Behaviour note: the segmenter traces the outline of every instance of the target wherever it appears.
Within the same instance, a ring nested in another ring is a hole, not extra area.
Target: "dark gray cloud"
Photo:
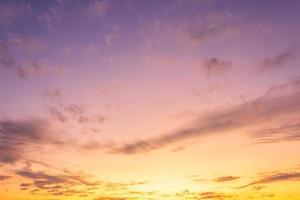
[[[248,102],[227,109],[217,110],[200,117],[184,128],[180,129],[174,131],[156,138],[148,139],[126,144],[123,146],[111,149],[111,152],[116,153],[131,154],[151,151],[168,146],[177,142],[183,142],[187,139],[205,136],[211,134],[215,134],[227,132],[237,129],[254,126],[259,124],[262,125],[273,120],[279,120],[284,116],[299,116],[300,112],[300,91],[296,88],[292,92],[279,96],[274,96],[266,95]],[[291,140],[299,140],[299,135],[291,135],[287,131],[285,137]],[[254,136],[257,138],[261,138],[268,139],[258,131]],[[295,118],[290,118],[291,120]],[[290,84],[296,83],[294,82]],[[253,137],[252,133],[251,137]]]
[[[242,188],[243,188],[256,185],[263,184],[267,184],[275,182],[284,181],[300,181],[300,172],[284,172],[282,173],[276,173],[269,175],[266,176],[258,180],[252,182],[244,186],[239,187]]]
[[[296,53],[295,49],[289,49],[279,54],[272,57],[269,57],[263,60],[260,64],[260,70],[264,71],[265,70],[272,69],[276,69],[282,67],[287,64],[296,57]]]
[[[206,72],[208,76],[210,76],[220,74],[225,72],[229,70],[232,65],[233,65],[232,62],[225,60],[219,58],[213,57],[214,58],[204,59],[202,65]]]

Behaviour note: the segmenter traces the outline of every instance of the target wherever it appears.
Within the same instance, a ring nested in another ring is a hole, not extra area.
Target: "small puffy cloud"
[[[106,14],[108,10],[109,6],[109,1],[103,0],[95,0],[91,2],[88,6],[87,13],[88,11],[88,16],[91,18],[100,17],[104,17]]]
[[[204,59],[202,63],[202,65],[206,72],[208,76],[213,76],[215,75],[224,73],[229,70],[232,65],[233,65],[232,62],[218,58],[214,57],[212,58]]]
[[[96,133],[100,132],[100,126],[109,119],[107,118],[96,111],[93,111],[89,106],[82,103],[74,102],[67,102],[65,99],[65,94],[59,89],[50,90],[46,88],[43,92],[42,97],[44,101],[44,105],[47,112],[51,120],[59,122],[66,125],[68,124],[78,128],[78,129],[83,130],[88,133]],[[83,145],[88,147],[86,149],[95,149],[93,148],[102,146],[98,144],[96,145]]]
[[[45,71],[45,66],[44,61],[18,60],[11,52],[7,44],[2,42],[0,42],[0,67],[5,68],[3,69],[8,70],[15,74],[22,79],[27,79],[35,75],[42,75]],[[21,45],[20,48],[29,48],[26,50],[37,50],[39,49],[39,45],[35,44],[27,46],[18,42],[18,45]]]
[[[30,70],[29,72],[30,69],[29,68],[25,66],[22,66],[18,68],[17,73],[18,71],[18,76],[23,79],[28,79],[30,76]]]
[[[42,75],[45,71],[45,67],[43,63],[44,62],[38,61],[29,61],[25,62],[20,66],[17,68],[17,72],[18,76],[22,79],[28,79],[34,76],[38,76]]]
[[[61,25],[62,24],[64,15],[66,11],[65,6],[65,2],[67,1],[53,1],[51,6],[47,7],[47,9],[43,11],[40,15],[37,16],[37,20],[44,26],[49,30],[55,32]]]

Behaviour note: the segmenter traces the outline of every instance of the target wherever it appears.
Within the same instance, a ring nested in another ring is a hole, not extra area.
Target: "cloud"
[[[39,61],[28,61],[19,66],[17,66],[17,61],[16,57],[12,54],[11,53],[6,43],[0,42],[0,66],[4,68],[5,70],[9,70],[16,74],[19,78],[23,79],[27,79],[31,77],[33,75],[40,75],[44,73],[45,69],[43,62]]]
[[[240,178],[241,177],[235,176],[221,176],[223,177],[218,177],[215,179],[213,180],[216,182],[223,182],[234,181]]]
[[[20,186],[20,190],[28,190],[41,193],[41,194],[45,192],[49,195],[60,196],[81,196],[79,197],[94,195],[96,191],[108,192],[112,192],[116,193],[120,191],[124,194],[125,193],[129,193],[131,187],[148,183],[144,181],[140,181],[123,183],[116,182],[96,181],[91,177],[81,172],[73,173],[68,170],[63,170],[63,172],[55,173],[51,172],[39,171],[33,171],[30,166],[19,170],[15,170],[15,175],[19,176],[31,182],[23,182]],[[106,198],[110,198],[108,197],[100,197],[96,199]],[[51,166],[50,171],[54,170]]]
[[[300,119],[299,119],[295,122],[296,121],[287,122],[282,125],[278,126],[280,127],[265,128],[257,130],[251,133],[250,136],[252,136],[252,138],[256,139],[256,143],[271,143],[283,141],[295,141],[300,140]]]
[[[228,13],[214,12],[212,12],[202,18],[202,20],[196,22],[200,22],[200,26],[196,23],[191,26],[189,30],[190,37],[196,41],[200,42],[208,38],[213,36],[218,33],[222,30],[224,30],[222,27],[225,25],[223,24],[228,17]]]
[[[37,16],[37,20],[49,30],[53,32],[57,31],[61,25],[63,21],[64,14],[66,11],[65,6],[65,2],[68,2],[66,1],[62,1],[56,0],[58,1],[52,1],[53,5],[49,6],[46,10],[39,15]]]
[[[295,55],[296,53],[294,49],[289,49],[279,54],[272,57],[269,57],[263,60],[260,64],[260,70],[263,71],[271,69],[276,69],[280,68],[284,66],[294,59],[296,57]]]
[[[35,76],[40,76],[46,72],[45,67],[43,63],[44,62],[38,61],[28,61],[26,62],[25,62],[17,68],[17,73],[19,77],[19,78],[24,79],[28,79]]]
[[[286,181],[300,181],[300,172],[284,172],[282,173],[276,173],[269,175],[266,176],[258,180],[252,182],[244,186],[239,187],[239,188],[243,188],[256,185],[263,184],[267,184],[275,182]]]
[[[214,57],[215,58],[204,59],[202,65],[206,72],[208,76],[211,76],[223,73],[229,70],[232,65],[233,65],[232,62],[218,58]]]
[[[30,52],[34,52],[38,51],[46,49],[45,48],[45,44],[41,41],[37,39],[27,36],[25,36],[17,34],[12,34],[10,40],[12,44],[16,46],[22,50],[24,50]]]
[[[15,65],[16,61],[14,57],[10,52],[6,44],[2,42],[0,42],[0,62],[1,66],[5,69],[12,69]]]
[[[241,178],[238,176],[222,176],[212,179],[206,179],[200,178],[197,176],[193,176],[192,179],[192,181],[197,182],[210,182],[210,181],[218,183],[229,182],[235,181]]]
[[[21,190],[29,190],[33,191],[46,192],[51,195],[60,196],[82,196],[80,197],[92,195],[97,186],[101,184],[101,182],[93,182],[87,179],[87,177],[82,175],[74,175],[69,173],[67,174],[62,174],[54,175],[50,174],[40,171],[33,171],[29,169],[23,169],[15,172],[15,174],[24,178],[28,179],[32,181],[31,183],[22,183],[20,186]]]
[[[220,200],[228,198],[230,198],[231,200],[232,196],[233,195],[227,195],[223,193],[219,192],[203,192],[199,194],[201,200],[202,199],[216,199]]]
[[[43,96],[45,103],[45,107],[48,112],[53,119],[58,121],[62,123],[71,122],[75,122],[75,123],[80,125],[81,124],[101,124],[103,123],[108,119],[99,114],[92,114],[85,105],[76,103],[66,103],[64,100],[64,96],[60,89],[49,90],[45,89],[42,96]],[[96,128],[98,127],[93,127]]]
[[[32,145],[54,144],[58,145],[62,142],[51,137],[51,129],[47,121],[33,118],[22,120],[0,120],[0,148],[1,152],[0,157],[0,162],[5,163],[14,163],[24,157],[24,152],[25,148]]]
[[[91,4],[89,4],[87,12],[88,12],[89,17],[93,18],[96,17],[104,17],[106,14],[108,10],[109,6],[109,1],[103,0],[95,0],[94,2],[93,0]]]
[[[96,150],[107,148],[113,144],[100,144],[96,139],[92,140],[88,138],[84,141],[80,140],[79,142],[76,138],[71,138],[65,134],[71,134],[67,130],[64,135],[58,134],[57,129],[53,129],[52,122],[44,119],[34,118],[27,118],[20,120],[14,120],[6,119],[0,120],[0,163],[9,164],[13,164],[18,161],[25,160],[29,160],[27,152],[32,152],[29,150],[37,146],[41,149],[45,146],[59,149],[63,148],[84,151]]]
[[[17,19],[26,14],[29,14],[32,10],[31,5],[25,2],[17,1],[18,2],[12,1],[1,1],[0,4],[0,29],[5,28],[12,24],[13,21]]]
[[[111,46],[119,36],[119,28],[118,26],[114,26],[112,31],[105,35],[104,40],[105,38],[105,43],[109,46]]]
[[[188,190],[184,190],[184,191],[177,193],[176,192],[176,197],[182,199],[180,198],[189,199],[211,199],[220,200],[227,199],[231,199],[235,196],[231,194],[227,194],[222,192],[215,192],[211,191],[207,192],[191,192]]]
[[[185,127],[171,132],[167,134],[154,138],[146,140],[142,140],[126,144],[122,146],[111,149],[110,152],[114,153],[131,154],[147,152],[162,148],[180,142],[182,143],[184,140],[194,138],[206,136],[212,134],[219,134],[247,127],[252,127],[258,125],[263,125],[276,120],[283,121],[282,117],[290,116],[289,120],[292,120],[296,116],[300,114],[300,91],[296,87],[293,92],[280,96],[273,96],[265,95],[261,97],[242,104],[208,113],[204,116],[200,116],[191,123]],[[255,138],[264,137],[259,134],[255,134]],[[294,137],[295,141],[300,137]]]
[[[45,185],[52,184],[58,184],[60,183],[74,185],[81,185],[81,184],[89,186],[94,185],[99,185],[99,183],[95,182],[90,182],[88,181],[84,178],[79,176],[69,175],[50,175],[44,172],[34,172],[30,170],[26,169],[27,170],[20,170],[16,172],[17,175],[34,180],[44,181]]]
[[[127,200],[127,198],[118,197],[120,198],[116,197],[100,197],[98,198],[93,199],[96,200]]]
[[[0,175],[0,181],[2,181],[10,178],[10,176],[4,175]]]
[[[211,12],[189,16],[178,16],[171,19],[167,18],[160,18],[162,19],[154,18],[152,21],[145,23],[147,25],[141,26],[140,31],[141,35],[144,40],[144,50],[157,50],[161,51],[168,50],[170,48],[176,48],[177,50],[181,50],[194,49],[199,47],[214,37],[221,36],[229,31],[230,27],[237,26],[233,24],[233,15],[227,12],[223,12],[211,11]]]
[[[20,67],[18,67],[17,72],[18,72],[18,76],[23,79],[28,79],[30,76],[30,72],[28,67],[22,66]]]

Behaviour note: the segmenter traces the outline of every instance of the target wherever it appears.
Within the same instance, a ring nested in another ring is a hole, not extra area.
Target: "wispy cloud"
[[[270,128],[264,128],[254,131],[250,134],[253,139],[255,139],[255,143],[271,143],[283,141],[295,141],[300,140],[300,121],[297,119],[296,121],[286,122],[283,125],[277,126]]]
[[[282,67],[289,63],[291,61],[296,57],[296,50],[291,48],[277,55],[270,57],[264,59],[260,64],[260,69],[261,71],[273,69],[277,69]]]
[[[29,52],[33,52],[37,51],[44,50],[46,47],[45,43],[38,39],[31,37],[18,34],[12,34],[10,39],[11,43],[22,50],[28,51]]]
[[[286,181],[300,181],[300,172],[284,172],[280,173],[276,173],[268,175],[262,178],[252,182],[246,185],[239,187],[242,188],[243,188],[255,185],[263,184],[267,184],[275,182]]]
[[[0,29],[6,28],[10,25],[11,25],[13,21],[19,18],[24,15],[31,13],[32,9],[30,4],[26,2],[16,1],[1,1],[0,4]]]
[[[218,134],[242,128],[249,127],[266,122],[270,122],[271,120],[280,119],[281,116],[287,115],[292,116],[295,114],[300,114],[300,91],[296,89],[296,90],[288,94],[280,96],[272,96],[266,95],[240,105],[206,114],[205,117],[200,117],[184,128],[176,130],[168,134],[163,135],[153,139],[143,140],[127,144],[118,148],[111,150],[114,153],[134,154],[135,153],[147,152],[162,148],[184,140],[197,137],[201,137],[212,134]],[[256,138],[262,137],[259,134],[255,134]]]
[[[54,32],[58,30],[60,27],[63,21],[63,18],[66,11],[65,6],[66,1],[53,1],[51,6],[47,7],[48,8],[41,13],[41,14],[36,17],[39,22],[49,30]]]
[[[226,12],[216,12],[212,11],[205,14],[199,14],[195,16],[191,17],[183,17],[179,15],[172,19],[160,19],[154,18],[152,21],[148,22],[146,26],[141,26],[141,35],[145,42],[144,49],[154,49],[159,50],[160,48],[171,47],[182,50],[198,48],[210,39],[211,39],[219,35],[222,35],[228,32],[230,27],[235,26],[233,20],[233,14]]]
[[[47,122],[39,119],[35,119],[31,119],[21,120],[4,120],[0,121],[0,147],[1,151],[0,158],[0,162],[5,163],[13,163],[23,158],[24,147],[30,144],[36,144],[55,143],[59,142],[55,139],[51,138],[49,135],[49,131],[47,124]]]
[[[241,177],[237,176],[222,176],[221,177],[217,177],[217,178],[213,180],[216,182],[228,182],[237,180]]]
[[[4,175],[0,175],[0,181],[1,181],[11,178],[11,176]]]
[[[95,200],[126,200],[129,198],[117,197],[100,197],[98,198],[93,199]]]
[[[96,181],[93,182],[89,180],[84,175],[62,174],[54,175],[50,174],[40,171],[33,171],[29,169],[22,169],[24,170],[19,170],[15,172],[15,174],[24,178],[28,179],[32,181],[31,183],[23,183],[19,186],[21,190],[30,190],[34,193],[41,192],[46,192],[49,194],[57,196],[87,196],[94,194],[94,189],[102,183]],[[82,188],[78,188],[79,185]]]
[[[204,192],[199,194],[201,200],[202,199],[218,199],[220,200],[229,198],[230,200],[233,196],[232,195],[228,195],[224,193],[218,192]]]
[[[235,197],[236,197],[236,195],[224,193],[222,192],[216,192],[212,191],[204,192],[192,192],[188,190],[184,190],[184,191],[176,193],[176,197],[178,198],[191,199],[198,199],[202,200],[206,199],[219,200],[227,199],[231,199]]]
[[[16,62],[15,58],[14,57],[10,52],[8,48],[7,44],[6,44],[2,42],[0,42],[0,64],[6,69],[11,69],[15,66]]]

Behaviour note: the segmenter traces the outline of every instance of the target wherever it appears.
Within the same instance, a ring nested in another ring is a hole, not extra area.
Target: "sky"
[[[269,199],[274,200],[300,200],[300,52],[300,0],[225,0],[22,0],[0,0],[0,200],[225,200]]]

